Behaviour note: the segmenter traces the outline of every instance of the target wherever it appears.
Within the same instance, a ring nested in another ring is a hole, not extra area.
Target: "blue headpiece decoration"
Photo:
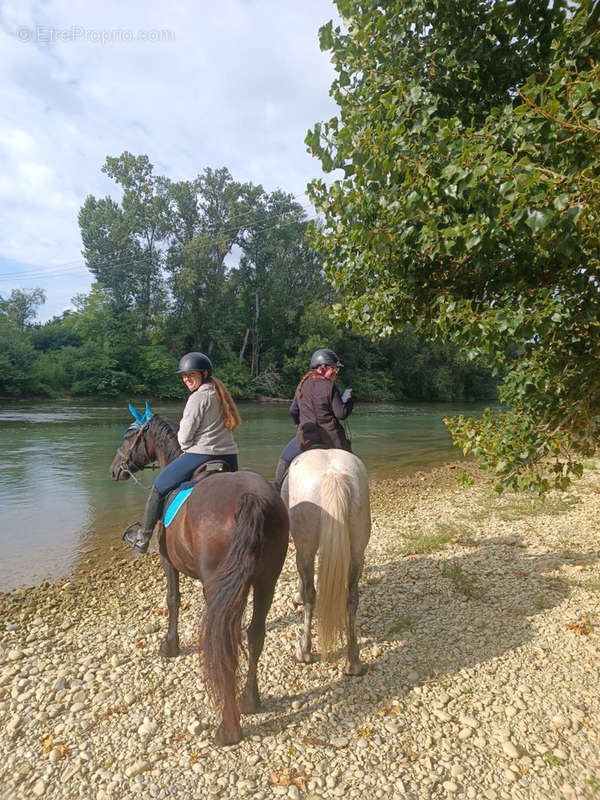
[[[147,428],[153,413],[150,408],[148,403],[146,400],[145,406],[145,410],[143,414],[137,411],[130,401],[128,405],[131,413],[135,421],[136,425],[142,428]]]

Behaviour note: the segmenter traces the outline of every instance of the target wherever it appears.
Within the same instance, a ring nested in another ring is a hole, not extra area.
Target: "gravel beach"
[[[121,800],[132,798],[276,798],[327,800],[335,798],[463,798],[493,800],[569,798],[600,798],[600,470],[592,467],[568,494],[552,494],[544,503],[531,496],[494,493],[488,477],[466,462],[371,485],[373,532],[367,551],[358,616],[362,656],[370,668],[363,677],[343,677],[341,661],[298,665],[292,657],[302,623],[291,602],[298,581],[291,546],[268,620],[267,637],[258,672],[264,711],[242,718],[244,740],[234,747],[217,748],[212,740],[215,718],[200,677],[196,635],[203,601],[198,583],[182,578],[181,656],[168,660],[157,655],[166,627],[165,582],[157,555],[131,557],[115,532],[115,549],[105,566],[76,574],[71,580],[0,595],[0,800],[29,800],[34,797]]]

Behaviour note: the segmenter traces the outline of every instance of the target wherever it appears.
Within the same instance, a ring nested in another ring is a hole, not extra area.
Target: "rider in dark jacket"
[[[304,375],[297,388],[290,409],[290,415],[298,427],[296,437],[287,444],[281,455],[277,466],[275,478],[276,486],[280,489],[291,462],[300,453],[311,448],[340,449],[351,451],[351,445],[340,422],[352,413],[353,401],[349,388],[341,396],[334,382],[339,370],[343,365],[334,351],[327,349],[321,349],[312,354],[309,371]]]

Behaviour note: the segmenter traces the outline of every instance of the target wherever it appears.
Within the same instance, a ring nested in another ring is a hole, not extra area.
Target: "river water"
[[[32,403],[0,403],[0,591],[72,575],[80,564],[99,561],[112,546],[120,545],[120,532],[127,524],[140,518],[147,493],[132,481],[113,483],[107,471],[121,438],[131,418],[124,402],[44,402]],[[446,415],[479,413],[481,407],[452,404],[358,404],[349,420],[354,452],[364,460],[371,479],[394,477],[461,457],[441,420]],[[284,444],[295,434],[286,403],[239,404],[244,424],[235,432],[240,451],[240,468],[254,470],[272,480],[277,459]],[[155,403],[152,410],[178,422],[184,402]],[[148,486],[156,473],[145,471],[140,474],[141,481]]]

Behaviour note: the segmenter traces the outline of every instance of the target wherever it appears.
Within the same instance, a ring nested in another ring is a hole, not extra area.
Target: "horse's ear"
[[[131,403],[129,401],[128,406],[130,411],[135,421],[139,424],[141,424],[144,418],[143,415],[138,412]]]
[[[148,403],[146,400],[145,405],[145,413],[144,418],[147,422],[148,421],[150,420],[152,416],[152,412]]]

